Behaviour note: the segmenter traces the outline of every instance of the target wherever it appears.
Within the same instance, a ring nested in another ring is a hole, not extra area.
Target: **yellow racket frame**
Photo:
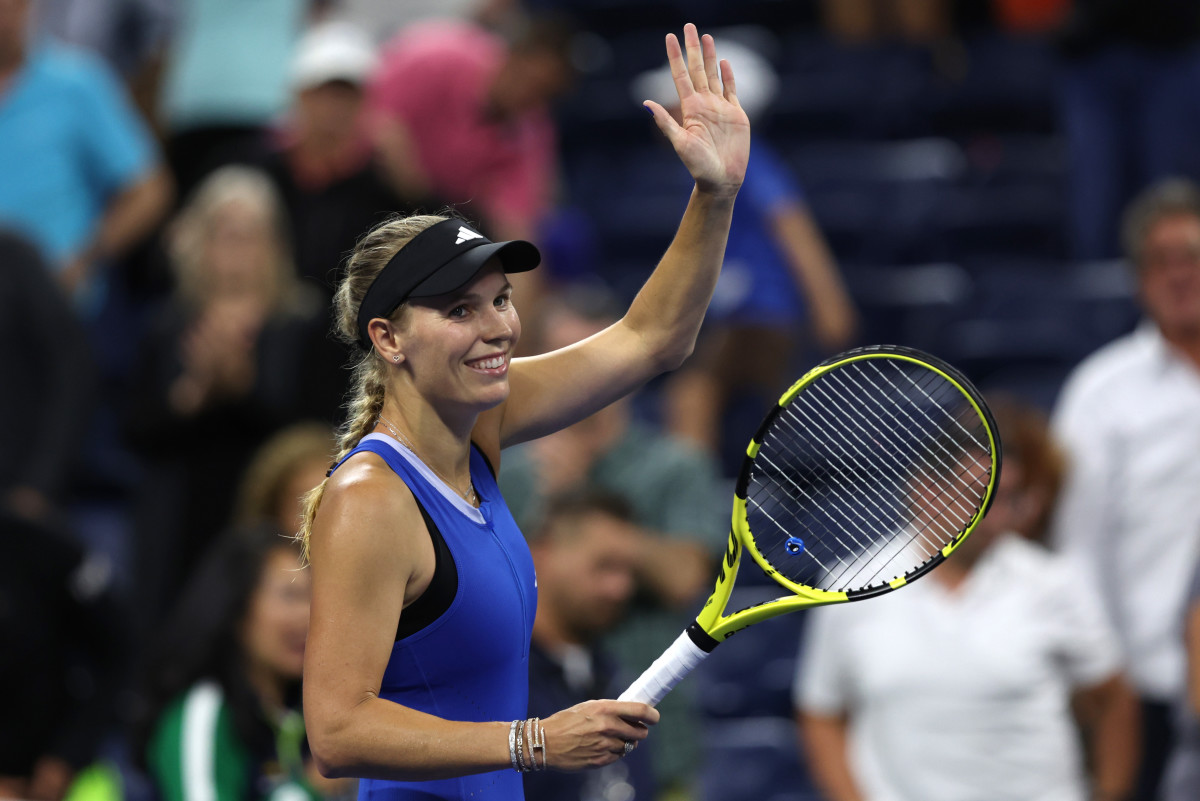
[[[961,392],[979,417],[987,434],[992,466],[983,501],[970,521],[937,556],[910,573],[896,578],[881,587],[847,593],[821,590],[791,581],[776,570],[757,549],[747,521],[745,486],[749,470],[761,446],[762,428],[747,446],[747,458],[733,503],[731,532],[714,590],[697,617],[695,625],[712,639],[713,647],[741,629],[766,619],[800,609],[873,597],[901,587],[927,572],[951,554],[974,529],[989,507],[999,478],[1002,458],[1000,442],[990,415],[974,387],[955,369],[935,358],[912,349],[893,346],[873,346],[843,353],[813,368],[792,385],[781,397],[769,420],[792,401],[798,394],[819,377],[846,364],[860,360],[881,358],[908,361],[935,372]],[[742,559],[742,551],[748,551],[755,562],[774,580],[793,594],[752,606],[730,614],[724,615]]]

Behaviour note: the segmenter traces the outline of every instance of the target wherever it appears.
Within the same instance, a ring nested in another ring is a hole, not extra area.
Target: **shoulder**
[[[373,551],[396,544],[396,539],[412,532],[414,526],[406,525],[409,521],[421,522],[419,506],[411,490],[380,456],[370,452],[363,452],[351,456],[328,479],[314,523],[314,547],[322,540],[327,545]]]
[[[187,748],[190,742],[209,741],[219,738],[223,729],[229,727],[225,713],[225,694],[220,684],[210,679],[203,679],[176,696],[163,707],[154,724],[154,733],[149,745],[151,761],[157,763],[160,770],[165,767],[162,763],[170,760],[170,755]]]
[[[1087,589],[1089,585],[1081,568],[1072,556],[1051,550],[1043,545],[1016,534],[1008,534],[994,546],[998,558],[1002,563],[1010,586],[1019,587],[1023,593],[1041,592],[1048,599],[1057,599],[1056,603],[1062,603],[1069,597]]]
[[[1129,370],[1143,370],[1152,360],[1155,349],[1155,332],[1139,329],[1116,339],[1086,357],[1071,373],[1066,382],[1064,390],[1084,395],[1107,390],[1115,385],[1127,381]]]
[[[116,89],[118,82],[106,63],[89,51],[56,42],[45,42],[36,49],[31,62],[33,72],[42,86],[52,85],[63,91],[67,91],[88,99],[98,91],[110,93]]]
[[[1158,350],[1155,331],[1139,329],[1104,346],[1083,360],[1067,377],[1055,409],[1056,423],[1070,422],[1062,418],[1080,414],[1101,413],[1106,409],[1118,414],[1124,414],[1126,410],[1118,407],[1127,393],[1119,390],[1132,386],[1148,387],[1147,380],[1152,379],[1152,370]]]

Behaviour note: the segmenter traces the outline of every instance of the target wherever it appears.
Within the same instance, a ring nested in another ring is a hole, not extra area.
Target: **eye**
[[[507,292],[495,298],[493,302],[494,306],[499,309],[505,309],[511,304],[511,293]]]
[[[448,316],[452,318],[460,318],[465,317],[468,311],[468,308],[466,304],[460,304],[451,308],[448,313]]]

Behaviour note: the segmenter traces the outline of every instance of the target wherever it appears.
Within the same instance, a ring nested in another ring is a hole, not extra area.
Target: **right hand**
[[[624,757],[626,741],[641,741],[649,735],[648,726],[658,722],[660,715],[656,709],[644,703],[609,700],[585,701],[541,721],[545,731],[547,768],[563,771],[572,771],[609,765]]]

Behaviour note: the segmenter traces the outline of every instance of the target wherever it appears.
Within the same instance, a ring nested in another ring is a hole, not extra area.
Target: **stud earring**
[[[395,362],[399,362],[400,358],[400,356],[398,355],[394,355],[393,357],[393,361]]]

